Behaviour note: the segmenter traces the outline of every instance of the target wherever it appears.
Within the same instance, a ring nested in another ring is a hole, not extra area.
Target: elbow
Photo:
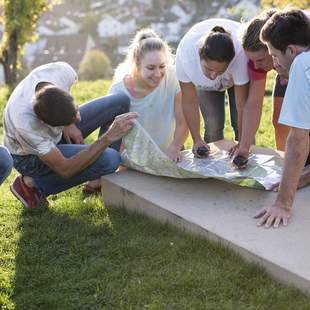
[[[75,175],[68,171],[64,171],[62,172],[61,172],[60,176],[64,179],[69,179]]]
[[[306,152],[308,155],[309,149],[309,134],[307,133],[303,135],[300,135],[296,134],[296,130],[295,129],[291,129],[287,139],[287,147],[292,150],[293,150],[296,155],[297,156],[302,157]]]
[[[68,166],[60,166],[55,169],[56,174],[63,178],[64,179],[69,179],[74,176],[74,172],[72,172],[72,169]]]
[[[73,174],[66,170],[60,170],[56,172],[58,175],[64,179],[70,179],[73,175]]]

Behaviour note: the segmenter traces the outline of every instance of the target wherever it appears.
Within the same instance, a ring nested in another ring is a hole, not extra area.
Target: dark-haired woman
[[[234,130],[236,140],[238,140],[238,133],[241,129],[242,108],[247,98],[248,86],[249,78],[247,68],[247,58],[244,52],[239,39],[239,33],[241,29],[240,23],[225,19],[209,19],[195,25],[185,34],[178,47],[176,55],[176,74],[181,86],[183,111],[189,127],[193,140],[193,153],[198,156],[197,149],[200,147],[207,147],[207,143],[225,138],[223,134],[225,120],[225,91],[228,91],[230,111],[231,124]],[[204,120],[205,130],[204,139],[201,138],[200,131],[200,125],[199,104]]]

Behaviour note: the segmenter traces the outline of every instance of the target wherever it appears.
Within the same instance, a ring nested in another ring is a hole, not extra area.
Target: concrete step
[[[276,193],[246,188],[213,179],[175,179],[163,177],[158,177],[128,170],[103,177],[102,181],[104,197],[106,206],[123,207],[141,212],[163,222],[168,222],[181,228],[204,236],[211,240],[219,242],[231,248],[242,256],[245,260],[257,263],[264,267],[272,277],[285,284],[292,285],[310,294],[310,210],[308,200],[310,196],[310,186],[298,191],[294,205],[294,215],[290,223],[286,228],[274,229],[257,228],[253,216],[261,207],[270,205],[275,199]]]

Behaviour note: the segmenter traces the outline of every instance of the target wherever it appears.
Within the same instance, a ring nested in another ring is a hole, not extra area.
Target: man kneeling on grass
[[[10,188],[13,194],[28,208],[36,208],[42,203],[47,203],[46,197],[51,194],[55,194],[87,181],[96,180],[106,174],[113,173],[117,168],[120,162],[120,156],[117,150],[120,144],[119,140],[128,132],[137,117],[137,113],[129,113],[129,98],[121,93],[96,99],[79,107],[74,104],[74,99],[69,93],[70,88],[77,78],[76,73],[71,66],[63,62],[57,62],[41,66],[32,71],[16,88],[10,97],[4,112],[4,143],[12,155],[15,169],[22,175],[16,178]],[[100,127],[98,139],[90,145],[83,144],[84,138]],[[90,190],[90,185],[95,183],[90,183],[86,189]]]

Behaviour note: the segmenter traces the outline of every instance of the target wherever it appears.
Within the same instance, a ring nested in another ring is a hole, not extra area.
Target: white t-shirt
[[[302,53],[295,58],[290,68],[288,85],[286,90],[284,99],[279,119],[279,123],[293,127],[304,129],[310,129],[310,51]]]
[[[69,64],[62,62],[56,62],[40,66],[35,69],[20,82],[11,95],[4,111],[4,145],[9,149],[10,153],[18,155],[26,155],[30,154],[39,155],[45,155],[49,153],[61,139],[63,127],[54,127],[49,125],[38,119],[33,109],[33,100],[36,86],[42,82],[48,82],[65,91],[69,92],[70,88],[77,78],[77,74]]]
[[[175,75],[175,70],[172,68],[168,68],[165,76],[159,85],[149,94],[143,98],[136,98],[131,95],[124,84],[123,80],[112,85],[112,86],[109,92],[111,94],[122,92],[129,96],[130,100],[131,100],[130,111],[138,112],[139,116],[138,121],[150,135],[154,141],[162,150],[166,150],[173,140],[175,128],[175,97],[178,92],[180,92],[180,87]]]
[[[247,66],[248,61],[241,44],[240,35],[242,24],[237,22],[225,19],[208,19],[193,26],[184,36],[178,46],[176,54],[176,74],[179,81],[186,83],[192,82],[199,89],[215,91],[222,91],[231,87],[234,85],[245,85],[249,80]],[[199,49],[205,38],[215,26],[220,26],[230,33],[233,41],[235,51],[235,55],[224,74],[220,75],[214,80],[207,78],[203,72],[200,63]]]

